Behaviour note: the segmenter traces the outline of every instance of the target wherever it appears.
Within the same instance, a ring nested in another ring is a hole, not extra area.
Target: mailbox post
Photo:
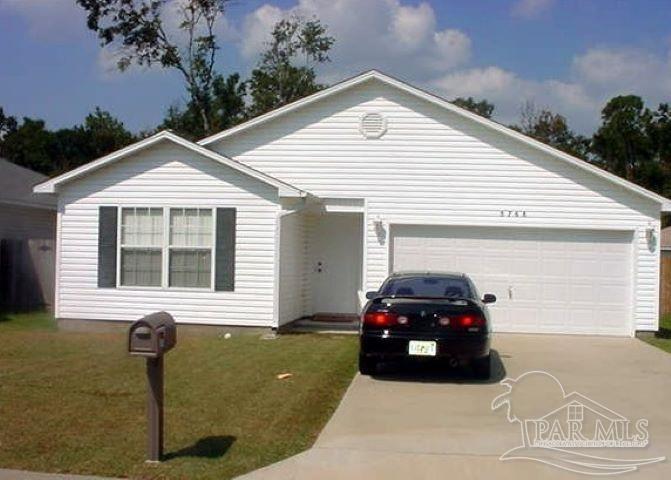
[[[163,358],[164,354],[176,345],[176,325],[171,315],[166,312],[158,312],[142,318],[132,324],[129,331],[128,351],[131,355],[145,357],[148,390],[147,397],[147,417],[148,421],[147,454],[147,460],[151,462],[157,462],[161,460],[163,453],[163,417],[164,383],[164,365]]]

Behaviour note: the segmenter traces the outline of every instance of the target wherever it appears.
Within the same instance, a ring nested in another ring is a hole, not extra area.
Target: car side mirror
[[[497,299],[495,295],[493,294],[487,293],[486,295],[485,293],[482,299],[482,302],[486,304],[495,303]]]
[[[371,300],[377,297],[380,294],[376,291],[370,291],[366,293],[366,299]]]

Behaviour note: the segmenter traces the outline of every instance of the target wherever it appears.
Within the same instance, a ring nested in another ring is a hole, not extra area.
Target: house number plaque
[[[527,213],[526,210],[500,210],[500,216],[503,217],[527,217]]]

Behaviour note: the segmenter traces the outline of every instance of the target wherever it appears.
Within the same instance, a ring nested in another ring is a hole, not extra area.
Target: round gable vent
[[[387,122],[385,117],[378,113],[367,113],[362,116],[360,122],[360,131],[365,138],[380,138],[386,132],[387,126]]]

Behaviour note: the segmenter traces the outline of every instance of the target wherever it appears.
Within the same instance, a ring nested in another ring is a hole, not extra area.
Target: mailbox
[[[134,322],[131,326],[129,332],[128,348],[131,355],[141,356],[151,358],[157,358],[161,357],[175,346],[176,340],[176,327],[175,322],[172,316],[166,312],[158,312],[146,316]]]

